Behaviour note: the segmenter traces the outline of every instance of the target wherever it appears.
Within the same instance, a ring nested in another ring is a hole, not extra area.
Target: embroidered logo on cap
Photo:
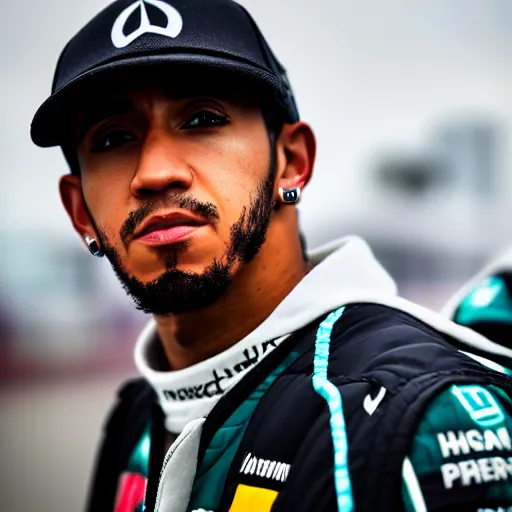
[[[120,48],[124,48],[136,39],[146,33],[152,33],[174,38],[178,36],[182,29],[183,21],[179,12],[172,6],[161,0],[138,0],[122,11],[113,24],[111,34],[111,40],[115,47]],[[166,18],[167,22],[165,27],[156,25],[152,25],[146,8],[146,3],[160,10]],[[127,20],[138,8],[140,16],[140,23],[137,29],[130,33],[125,34],[124,30]]]

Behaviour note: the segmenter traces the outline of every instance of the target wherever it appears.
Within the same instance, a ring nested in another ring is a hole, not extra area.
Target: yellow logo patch
[[[230,508],[228,512],[245,512],[249,511],[266,512],[270,512],[272,506],[279,492],[273,490],[239,484],[236,490],[234,498]]]

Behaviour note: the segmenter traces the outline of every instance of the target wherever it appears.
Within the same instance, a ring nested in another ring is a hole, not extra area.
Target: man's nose
[[[147,135],[141,148],[136,171],[131,182],[131,192],[134,197],[139,197],[157,193],[171,188],[187,190],[192,186],[193,174],[185,159],[182,144],[162,130],[154,130]]]

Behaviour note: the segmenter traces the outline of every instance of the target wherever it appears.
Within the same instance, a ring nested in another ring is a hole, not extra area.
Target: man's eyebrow
[[[82,112],[81,119],[78,128],[78,140],[82,141],[89,129],[96,124],[111,117],[122,115],[132,111],[135,109],[134,103],[130,100],[126,98],[115,98],[103,101],[87,103]]]

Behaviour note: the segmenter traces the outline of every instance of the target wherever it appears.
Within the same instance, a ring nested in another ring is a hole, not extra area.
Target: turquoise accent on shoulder
[[[202,461],[197,471],[192,491],[190,502],[187,509],[188,512],[200,509],[215,510],[219,507],[227,476],[233,460],[237,452],[246,429],[257,405],[271,385],[282,372],[300,355],[292,351],[283,361],[251,394],[224,423],[215,434],[206,450]]]
[[[334,454],[334,471],[335,487],[337,495],[338,512],[353,512],[354,507],[348,463],[348,445],[341,393],[328,379],[328,370],[331,335],[334,324],[342,315],[345,308],[341,307],[329,315],[320,325],[317,332],[315,345],[313,385],[315,391],[327,402],[330,413],[330,423]]]
[[[470,325],[480,321],[507,323],[512,324],[512,300],[505,282],[503,278],[498,276],[491,276],[478,283],[475,287],[462,301],[455,315],[454,321],[463,325]]]
[[[151,443],[151,423],[148,423],[136,446],[133,450],[129,459],[126,471],[139,474],[147,478],[149,474],[149,463]]]

